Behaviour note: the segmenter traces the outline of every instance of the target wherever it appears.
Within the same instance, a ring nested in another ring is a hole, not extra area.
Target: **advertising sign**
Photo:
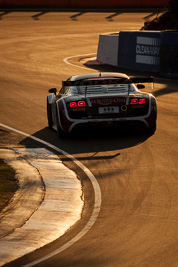
[[[160,48],[161,36],[161,32],[141,31],[121,31],[119,35],[119,46],[118,65],[119,67],[133,69],[142,71],[144,69],[145,71],[158,72],[160,71]]]

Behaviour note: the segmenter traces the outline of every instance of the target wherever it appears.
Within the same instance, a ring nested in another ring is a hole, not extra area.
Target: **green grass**
[[[18,188],[18,182],[15,178],[15,171],[9,166],[1,159],[0,160],[0,212],[6,207],[14,194],[14,193]]]

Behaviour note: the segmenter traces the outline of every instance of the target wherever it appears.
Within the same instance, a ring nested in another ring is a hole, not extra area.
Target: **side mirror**
[[[56,96],[57,89],[55,88],[51,88],[50,90],[49,88],[49,93],[54,93]]]
[[[145,87],[145,85],[141,84],[137,84],[137,88],[140,89],[144,89]]]

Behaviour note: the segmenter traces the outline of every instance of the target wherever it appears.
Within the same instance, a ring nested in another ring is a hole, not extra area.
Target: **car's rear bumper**
[[[88,128],[101,127],[112,127],[114,126],[119,127],[134,126],[138,125],[142,125],[146,128],[149,128],[150,126],[146,120],[145,119],[131,118],[133,119],[128,118],[120,119],[113,118],[115,119],[99,120],[87,120],[78,122],[74,122],[70,127],[68,130],[68,132],[70,132],[75,128],[79,126],[80,127]]]
[[[141,124],[145,127],[147,128],[151,128],[156,124],[156,120],[157,114],[156,106],[152,106],[150,100],[149,107],[146,115],[138,116],[123,117],[99,118],[94,118],[89,116],[88,118],[84,118],[76,119],[70,117],[64,102],[63,109],[62,111],[60,108],[60,113],[58,108],[59,116],[59,122],[60,126],[65,132],[69,132],[73,131],[74,128],[79,127],[99,127],[114,126],[127,125],[129,126],[135,124],[133,125]]]

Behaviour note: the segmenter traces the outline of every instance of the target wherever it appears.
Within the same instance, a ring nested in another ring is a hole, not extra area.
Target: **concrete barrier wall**
[[[172,32],[150,31],[122,31],[119,33],[114,35],[101,35],[99,39],[97,58],[98,61],[121,68],[130,69],[140,71],[157,72],[161,74],[161,76],[172,77],[178,77],[178,32]]]
[[[160,48],[161,32],[143,31],[122,31],[119,35],[118,59],[118,67],[134,69],[140,71],[144,70],[147,71],[159,72],[160,70]]]
[[[148,0],[150,1],[142,0],[92,0],[88,1],[78,0],[0,0],[0,6],[3,7],[12,6],[19,7],[17,6],[29,7],[36,6],[45,7],[50,6],[64,8],[111,8],[130,7],[164,7],[168,5],[169,0]]]
[[[168,77],[178,77],[178,32],[163,32],[161,35],[161,40],[160,59],[160,68],[161,76]]]
[[[99,37],[99,41],[97,55],[97,60],[103,62],[103,63],[115,66],[119,65],[118,64],[118,55],[119,39],[119,35],[111,34],[113,35],[100,35]]]

